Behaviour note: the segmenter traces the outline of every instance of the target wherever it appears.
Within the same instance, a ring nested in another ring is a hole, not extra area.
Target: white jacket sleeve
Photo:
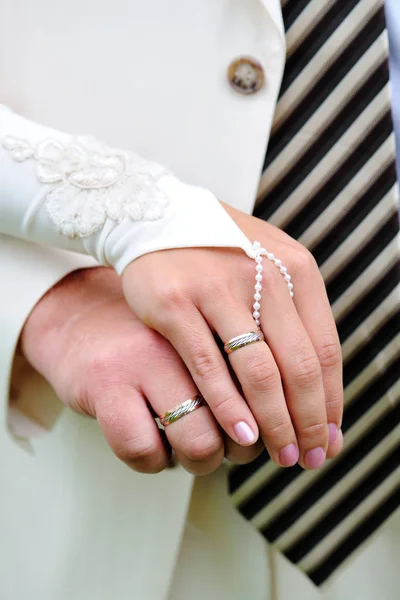
[[[82,255],[19,240],[0,234],[0,280],[1,284],[0,305],[0,436],[6,427],[13,435],[31,437],[32,433],[38,430],[38,420],[33,417],[34,409],[32,395],[29,399],[29,417],[26,410],[22,415],[19,409],[21,405],[20,398],[25,385],[21,378],[25,377],[29,371],[23,364],[17,373],[16,364],[16,350],[19,337],[24,324],[34,306],[45,293],[67,274],[77,269],[92,267],[99,264],[91,257]]]
[[[101,264],[112,266],[120,273],[138,256],[160,249],[202,246],[207,247],[241,247],[249,256],[253,256],[251,243],[222,208],[217,199],[210,191],[182,183],[164,167],[144,160],[133,153],[108,147],[89,137],[68,135],[39,125],[16,114],[4,106],[0,108],[0,233],[91,255]]]

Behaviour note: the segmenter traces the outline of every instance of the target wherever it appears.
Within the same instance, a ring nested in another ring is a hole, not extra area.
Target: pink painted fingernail
[[[255,435],[252,430],[247,423],[243,422],[238,422],[233,428],[239,444],[244,445],[250,445],[254,443],[257,439]]]
[[[328,426],[329,438],[329,444],[330,444],[334,443],[336,439],[338,434],[338,430],[336,424],[332,423],[331,422]]]
[[[307,469],[316,469],[320,468],[323,464],[325,460],[325,453],[323,448],[319,447],[311,450],[306,453],[304,459],[304,463]]]
[[[279,458],[281,466],[285,467],[289,467],[293,466],[298,462],[299,456],[299,452],[295,444],[291,443],[285,447],[280,451]]]

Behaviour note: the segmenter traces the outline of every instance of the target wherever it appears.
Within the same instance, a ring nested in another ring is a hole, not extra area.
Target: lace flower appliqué
[[[127,220],[156,220],[162,218],[168,204],[168,198],[158,184],[162,177],[169,174],[167,170],[155,163],[145,161],[133,153],[110,148],[90,137],[75,137],[66,145],[56,139],[46,139],[33,148],[28,141],[7,135],[2,142],[3,147],[11,152],[16,161],[36,160],[35,171],[38,181],[50,185],[45,195],[45,201],[48,214],[60,233],[69,237],[87,237],[99,230],[108,218],[120,223]]]

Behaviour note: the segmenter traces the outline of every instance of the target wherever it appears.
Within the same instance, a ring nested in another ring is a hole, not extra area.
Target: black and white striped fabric
[[[303,471],[299,466],[284,470],[274,465],[265,452],[250,465],[233,468],[230,473],[230,491],[234,503],[245,517],[318,585],[323,584],[400,504],[399,448],[400,430],[399,406],[400,392],[400,256],[397,188],[394,143],[389,90],[388,49],[383,0],[285,0],[282,4],[287,40],[287,63],[260,186],[256,215],[283,229],[311,250],[323,274],[341,340],[344,360],[345,409],[343,425],[345,448],[341,455],[318,471]]]

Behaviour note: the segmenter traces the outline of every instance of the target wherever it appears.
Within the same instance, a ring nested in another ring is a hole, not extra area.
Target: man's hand
[[[150,473],[160,472],[170,463],[172,446],[178,460],[190,472],[202,475],[219,467],[225,453],[234,462],[246,462],[256,457],[262,447],[260,443],[248,448],[241,448],[231,440],[225,439],[215,419],[208,407],[203,407],[167,427],[165,433],[159,430],[152,413],[159,415],[197,393],[196,386],[179,356],[166,339],[144,325],[133,313],[125,301],[122,291],[121,280],[111,269],[99,268],[78,271],[69,275],[44,296],[31,313],[23,330],[21,338],[22,349],[27,359],[51,384],[62,401],[78,412],[96,418],[109,444],[117,456],[136,471]]]
[[[303,246],[272,225],[225,206],[227,211],[250,240],[256,240],[281,260],[292,277],[295,295],[292,301],[280,271],[266,259],[263,273],[261,315],[261,326],[267,342],[249,345],[229,355],[230,363],[243,390],[243,397],[239,392],[214,339],[215,332],[223,342],[255,329],[253,316],[255,265],[242,251],[230,249],[195,248],[160,251],[141,256],[128,266],[123,275],[124,294],[129,304],[142,321],[158,331],[173,344],[222,428],[232,439],[244,445],[260,435],[273,461],[283,466],[291,466],[298,461],[305,468],[319,468],[326,458],[338,454],[342,444],[341,424],[343,404],[341,348],[323,280],[313,257]]]

